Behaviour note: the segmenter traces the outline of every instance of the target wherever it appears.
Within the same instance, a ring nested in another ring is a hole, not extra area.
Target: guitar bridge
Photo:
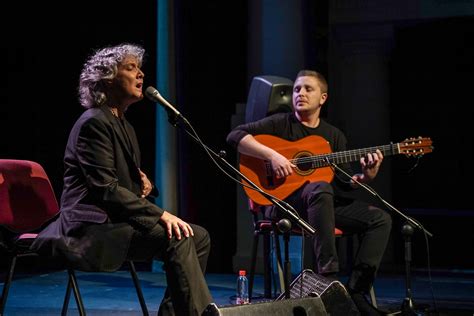
[[[267,181],[267,186],[269,187],[273,187],[275,186],[274,179],[274,175],[272,167],[270,163],[266,161],[265,164],[266,177]]]

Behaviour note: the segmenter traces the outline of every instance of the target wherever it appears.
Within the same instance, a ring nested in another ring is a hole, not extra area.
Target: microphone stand
[[[217,158],[235,173],[255,190],[261,194],[281,210],[300,227],[311,236],[316,235],[316,230],[309,224],[303,220],[293,208],[293,207],[284,201],[278,199],[272,195],[266,192],[248,178],[232,165],[224,158],[226,154],[222,149],[219,154],[216,153],[200,140],[199,137],[192,134],[186,129],[183,130],[209,154]],[[289,232],[291,229],[291,222],[287,220],[278,225],[280,230],[284,234],[285,248],[284,282],[285,290],[285,298],[290,298],[290,291],[289,286],[291,277],[291,273],[288,247],[289,249]],[[169,121],[175,128],[178,124],[178,119],[181,118],[184,123],[196,134],[188,120],[180,114],[178,115],[168,110]]]
[[[372,188],[356,180],[341,168],[327,159],[327,163],[336,169],[363,188],[371,194],[379,199],[385,206],[394,211],[406,221],[401,230],[404,237],[405,251],[405,270],[406,296],[403,301],[401,308],[401,314],[405,316],[415,316],[419,314],[415,312],[412,296],[411,283],[411,274],[410,270],[411,262],[411,238],[414,232],[414,227],[422,231],[430,237],[434,236],[428,231],[417,221],[406,215],[379,196]]]

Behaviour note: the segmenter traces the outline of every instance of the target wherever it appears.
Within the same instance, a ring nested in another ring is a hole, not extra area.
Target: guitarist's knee
[[[308,183],[305,188],[304,191],[312,195],[317,195],[322,193],[326,193],[332,196],[334,195],[333,187],[330,183],[323,181],[320,181],[316,182]]]

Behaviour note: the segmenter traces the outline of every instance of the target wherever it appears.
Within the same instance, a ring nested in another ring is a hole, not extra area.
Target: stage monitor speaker
[[[292,98],[293,82],[287,78],[275,76],[255,76],[252,81],[247,100],[245,118],[245,123],[256,121],[269,115],[281,112],[290,112],[293,110],[292,103]]]
[[[321,298],[317,297],[307,297],[305,298],[291,299],[276,301],[229,306],[219,307],[213,303],[208,305],[202,316],[264,316],[268,315],[273,316],[288,316],[292,315],[301,316],[328,316]]]
[[[342,283],[338,281],[331,280],[315,273],[309,269],[305,269],[300,273],[290,285],[290,299],[306,297],[320,297],[328,314],[332,316],[355,316],[360,314],[346,289]],[[283,293],[277,297],[276,301],[285,300],[285,293]]]

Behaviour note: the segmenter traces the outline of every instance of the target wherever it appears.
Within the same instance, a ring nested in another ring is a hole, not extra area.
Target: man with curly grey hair
[[[149,260],[156,258],[164,262],[168,286],[158,312],[159,315],[201,315],[205,308],[212,300],[204,275],[210,248],[210,236],[203,227],[188,223],[156,205],[149,200],[150,195],[155,189],[140,165],[140,151],[135,131],[124,115],[130,105],[141,100],[144,75],[141,68],[145,51],[141,46],[126,43],[97,50],[86,61],[80,76],[79,91],[80,103],[86,110],[75,123],[70,133],[64,156],[65,173],[60,216],[42,231],[32,248],[45,254],[65,256],[76,269],[86,271],[115,271],[127,260]]]

